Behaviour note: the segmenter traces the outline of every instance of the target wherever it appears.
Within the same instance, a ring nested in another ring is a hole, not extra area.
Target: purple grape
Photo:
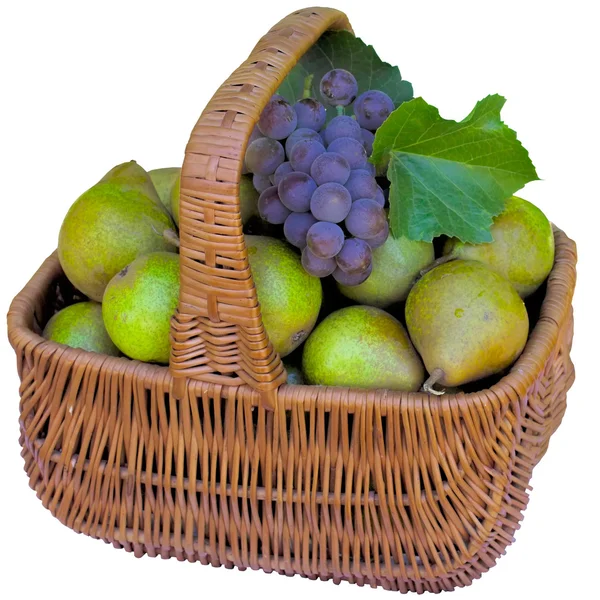
[[[344,241],[344,233],[340,226],[333,223],[320,221],[311,226],[307,234],[307,246],[316,257],[324,259],[334,258],[342,248]]]
[[[297,116],[295,110],[287,101],[282,98],[272,98],[265,107],[258,121],[258,128],[264,135],[272,139],[279,140],[285,139],[296,129],[297,123]]]
[[[378,186],[376,180],[372,177],[368,171],[361,169],[351,170],[350,176],[345,184],[346,188],[349,192],[353,201],[362,198],[368,198],[375,199],[377,195],[377,190]]]
[[[314,255],[306,245],[302,251],[301,261],[304,268],[311,275],[321,278],[326,277],[334,272],[337,267],[336,262],[334,258],[325,258],[327,259],[320,258]]]
[[[335,152],[341,154],[347,161],[351,169],[357,169],[364,168],[367,163],[367,158],[365,149],[361,142],[349,137],[343,137],[334,140],[328,147],[328,152]]]
[[[249,138],[248,144],[249,144],[256,140],[262,137],[265,137],[259,129],[257,124],[255,124]]]
[[[356,120],[346,115],[340,115],[333,118],[329,123],[323,133],[324,138],[327,146],[337,139],[347,137],[353,138],[362,143],[362,138],[361,129]]]
[[[317,221],[311,213],[296,213],[292,212],[287,218],[284,224],[284,235],[288,242],[300,249],[303,249],[306,245],[306,239],[308,231]]]
[[[363,240],[356,238],[350,238],[345,241],[342,248],[336,257],[336,262],[339,268],[347,274],[351,275],[364,273],[371,265],[372,259],[372,250],[368,243]]]
[[[319,186],[325,183],[334,182],[344,185],[350,176],[351,171],[347,161],[342,155],[332,152],[326,152],[317,157],[314,161],[311,167],[311,176]]]
[[[312,139],[321,143],[322,143],[322,139],[320,134],[312,129],[306,128],[298,128],[289,136],[285,143],[285,148],[286,154],[289,160],[293,146],[299,141],[306,139]]]
[[[277,187],[280,200],[290,211],[301,213],[310,210],[311,198],[318,186],[309,175],[303,172],[293,172],[283,176]]]
[[[255,189],[260,193],[264,192],[268,188],[272,186],[272,183],[269,176],[257,174],[253,174],[253,184]]]
[[[305,98],[298,101],[293,107],[297,116],[297,128],[307,128],[319,132],[324,125],[326,120],[326,108],[319,102],[312,98]]]
[[[334,223],[340,223],[347,217],[352,205],[352,200],[350,194],[346,188],[338,183],[331,182],[319,186],[313,194],[310,203],[310,209],[313,215],[319,220]]]
[[[370,275],[372,271],[372,263],[365,272],[361,273],[354,274],[350,274],[346,273],[338,267],[333,273],[333,277],[340,285],[349,286],[355,286],[360,284],[364,282]]]
[[[350,234],[356,237],[367,240],[376,236],[383,230],[387,222],[386,216],[383,208],[372,199],[362,198],[353,202],[350,211],[345,220],[345,224]]]
[[[291,164],[287,161],[281,164],[276,170],[274,174],[270,177],[273,185],[278,186],[282,178],[289,173],[293,172]]]
[[[375,137],[373,133],[367,129],[361,128],[361,137],[368,157],[372,154],[374,137]]]
[[[389,236],[389,226],[386,221],[384,228],[375,236],[366,240],[369,245],[373,250],[381,246],[385,243]]]
[[[284,148],[278,141],[265,137],[261,137],[252,142],[247,148],[245,156],[245,160],[248,170],[254,174],[267,175],[274,173],[278,166],[284,162],[285,156]]]
[[[264,137],[256,125],[255,125],[250,135],[248,142],[248,146],[254,141],[259,138]],[[250,172],[246,164],[245,157],[242,166],[242,174],[246,174]]]
[[[332,106],[348,106],[354,101],[358,92],[358,85],[356,79],[350,72],[343,69],[333,69],[325,74],[322,78],[320,84],[320,92],[325,101]]]
[[[376,169],[375,165],[368,161],[366,161],[365,165],[361,167],[361,169],[366,170],[372,177],[376,177]]]
[[[378,184],[377,186],[377,190],[376,195],[374,199],[380,206],[384,207],[385,205],[386,199],[384,193],[382,189]]]
[[[357,120],[361,127],[373,131],[380,127],[394,109],[394,104],[390,97],[383,92],[375,90],[369,90],[358,96],[354,105],[354,110]]]
[[[307,139],[298,141],[293,147],[289,159],[294,171],[301,171],[308,174],[313,162],[317,156],[326,152],[325,147],[318,141]]]
[[[259,195],[258,206],[258,210],[262,219],[272,224],[283,224],[291,212],[282,203],[277,192],[277,187],[273,186],[267,189]]]

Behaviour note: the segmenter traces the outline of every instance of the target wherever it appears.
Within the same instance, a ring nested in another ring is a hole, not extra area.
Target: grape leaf
[[[516,134],[500,120],[500,111],[506,100],[500,95],[490,95],[477,103],[472,112],[461,122],[441,119],[438,109],[419,98],[407,102],[394,111],[377,131],[371,160],[379,169],[387,167],[387,175],[391,183],[390,196],[390,223],[394,236],[405,236],[414,240],[431,241],[434,237],[444,234],[471,243],[492,242],[490,230],[494,216],[502,212],[506,199],[528,182],[539,178],[526,150],[517,139]]]
[[[306,76],[313,75],[310,96],[322,101],[319,91],[319,83],[324,74],[335,67],[349,70],[357,80],[359,94],[370,89],[376,89],[384,92],[390,96],[396,107],[413,97],[412,85],[401,77],[399,68],[380,60],[372,46],[365,44],[361,39],[346,31],[331,31],[323,34],[316,43],[305,53],[280,86],[278,93],[290,102],[294,103],[303,97]],[[337,114],[335,107],[328,107],[328,120]],[[352,107],[346,107],[345,114],[353,115]]]

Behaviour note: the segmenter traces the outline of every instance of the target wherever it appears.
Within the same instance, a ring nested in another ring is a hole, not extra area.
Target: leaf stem
[[[452,254],[445,255],[439,258],[434,261],[429,265],[420,271],[418,278],[419,279],[424,276],[424,275],[438,266],[457,259],[457,256],[451,253]]]
[[[312,74],[307,75],[305,79],[304,80],[304,85],[303,94],[302,98],[305,99],[310,98],[312,95],[312,85],[314,77],[314,74],[310,73]]]

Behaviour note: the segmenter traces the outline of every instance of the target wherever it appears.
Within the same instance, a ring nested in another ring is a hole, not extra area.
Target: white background
[[[468,114],[476,101],[495,91],[509,98],[502,115],[528,149],[543,181],[529,184],[522,195],[539,206],[579,244],[579,278],[575,301],[576,332],[572,355],[578,373],[564,421],[533,477],[533,493],[516,543],[490,572],[469,588],[455,591],[456,598],[598,598],[597,579],[600,537],[597,490],[600,429],[598,369],[598,184],[599,158],[598,34],[591,1],[541,2],[394,1],[390,2],[329,0],[348,14],[357,34],[375,47],[383,59],[400,66],[403,76],[413,82],[415,93],[441,109],[443,117],[460,119]],[[0,17],[0,160],[2,207],[2,261],[1,308],[6,313],[10,301],[56,244],[60,222],[71,203],[115,164],[134,158],[147,169],[180,164],[189,132],[212,93],[248,54],[259,37],[280,19],[302,5],[302,0],[228,2],[38,1],[3,2]],[[43,508],[27,484],[18,447],[18,383],[14,355],[1,331],[2,400],[0,404],[0,597],[84,599],[115,597],[211,598],[214,594],[298,598],[384,598],[386,591],[247,572],[242,573],[150,558],[142,560],[66,529]]]

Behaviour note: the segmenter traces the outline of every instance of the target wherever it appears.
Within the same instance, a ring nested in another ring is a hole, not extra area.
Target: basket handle
[[[181,285],[178,309],[171,323],[171,349],[170,368],[174,381],[174,394],[182,395],[187,381],[192,380],[223,385],[249,385],[260,393],[262,406],[273,409],[277,390],[287,377],[279,356],[273,349],[263,325],[258,301],[247,258],[240,212],[239,187],[243,159],[250,134],[265,105],[295,64],[326,30],[352,29],[343,12],[327,8],[309,8],[295,12],[281,21],[260,40],[248,58],[221,86],[204,110],[193,130],[187,145],[182,169],[180,199],[180,265]]]

